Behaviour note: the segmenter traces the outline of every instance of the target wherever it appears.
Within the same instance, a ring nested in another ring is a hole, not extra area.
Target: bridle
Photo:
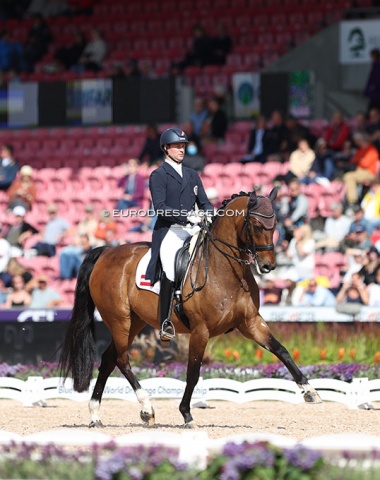
[[[209,266],[209,242],[215,247],[215,249],[224,256],[232,259],[242,265],[249,265],[257,258],[257,252],[264,251],[274,251],[274,243],[259,245],[255,243],[252,232],[251,218],[256,218],[264,229],[265,228],[263,224],[267,219],[275,224],[275,213],[273,209],[271,214],[266,214],[254,211],[247,206],[247,210],[242,227],[241,233],[245,232],[245,246],[242,248],[237,245],[232,244],[215,236],[205,220],[200,224],[201,230],[198,237],[197,242],[190,260],[189,274],[192,291],[184,297],[190,297],[197,291],[201,290],[207,282]],[[205,256],[204,279],[201,285],[197,286],[197,282],[200,271],[203,256]],[[200,256],[194,280],[192,276],[192,268],[199,249],[200,250]],[[236,255],[227,252],[218,245],[221,244],[237,252]],[[244,259],[240,257],[244,254],[252,258]],[[204,248],[200,249],[202,241],[202,237],[205,244]],[[266,198],[259,195],[257,198]]]

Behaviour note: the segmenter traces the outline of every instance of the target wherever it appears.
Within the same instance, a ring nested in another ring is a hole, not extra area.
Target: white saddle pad
[[[145,280],[145,275],[151,256],[151,249],[149,249],[145,255],[141,259],[138,264],[136,271],[136,283],[137,287],[141,289],[148,290],[154,293],[159,294],[160,288],[160,281],[157,281],[153,286],[150,284],[150,280]]]

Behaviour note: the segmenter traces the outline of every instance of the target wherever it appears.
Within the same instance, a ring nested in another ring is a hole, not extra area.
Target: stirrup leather
[[[160,339],[164,341],[168,341],[174,339],[175,337],[175,329],[174,325],[171,320],[166,319],[163,323],[160,330]]]

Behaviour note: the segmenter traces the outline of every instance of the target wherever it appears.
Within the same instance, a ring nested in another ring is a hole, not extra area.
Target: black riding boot
[[[174,283],[168,279],[163,272],[160,283],[159,309],[160,329],[160,337],[161,341],[166,342],[172,340],[175,336],[175,329],[173,324],[171,320],[170,321],[171,316],[173,296],[174,290]]]

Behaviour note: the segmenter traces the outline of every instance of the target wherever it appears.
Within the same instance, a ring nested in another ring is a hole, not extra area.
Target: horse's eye
[[[260,226],[255,225],[254,228],[254,232],[257,233],[261,233],[262,231],[262,227]]]

